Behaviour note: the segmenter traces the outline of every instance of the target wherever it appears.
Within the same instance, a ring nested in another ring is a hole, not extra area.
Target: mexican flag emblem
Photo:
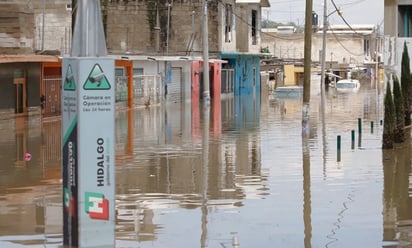
[[[108,199],[104,197],[104,195],[100,193],[86,192],[85,193],[85,211],[89,216],[91,219],[108,220],[109,218],[109,203]]]

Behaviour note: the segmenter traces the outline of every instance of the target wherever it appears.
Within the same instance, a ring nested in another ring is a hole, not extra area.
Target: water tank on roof
[[[318,26],[318,14],[316,12],[312,12],[312,26]]]

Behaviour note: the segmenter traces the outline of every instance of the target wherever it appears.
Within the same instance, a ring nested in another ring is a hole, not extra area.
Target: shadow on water
[[[376,125],[372,131],[369,122],[379,123],[382,113],[382,93],[371,85],[363,85],[357,94],[335,94],[331,91],[326,92],[324,102],[320,101],[318,89],[315,84],[311,96],[310,133],[302,137],[301,102],[295,99],[277,99],[269,92],[263,89],[261,98],[253,95],[230,96],[217,103],[212,101],[208,107],[187,103],[163,105],[116,112],[116,247],[389,247],[404,247],[411,244],[411,200],[410,139],[392,151],[382,151],[380,147],[382,126]],[[28,118],[16,123],[0,123],[0,160],[0,248],[15,245],[38,247],[56,247],[62,244],[62,214],[60,170],[61,126],[59,121],[44,122]],[[359,140],[357,146],[351,147],[351,130],[357,130],[357,119],[362,118],[363,132],[355,134]],[[341,162],[337,161],[336,135],[342,135]],[[31,153],[31,161],[26,161],[24,153]]]

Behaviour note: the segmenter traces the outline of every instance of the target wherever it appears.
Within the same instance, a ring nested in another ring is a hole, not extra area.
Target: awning
[[[57,56],[51,55],[0,55],[0,64],[3,63],[16,63],[35,62],[39,62],[37,63],[44,62],[57,62],[61,59]]]

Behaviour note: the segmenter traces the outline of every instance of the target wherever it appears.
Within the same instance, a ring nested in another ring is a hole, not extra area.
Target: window
[[[366,39],[364,41],[364,54],[365,56],[369,56],[370,54],[370,40]]]
[[[252,41],[252,45],[257,45],[257,12],[256,10],[252,10],[252,14],[251,27]]]
[[[116,67],[115,70],[115,76],[125,76],[125,71],[123,67]]]
[[[412,5],[399,5],[398,8],[398,36],[401,37],[411,37],[412,35],[412,29],[411,31],[412,23]]]
[[[144,69],[142,68],[133,68],[133,75],[143,75],[144,73]]]
[[[232,39],[232,14],[233,16],[232,9],[232,5],[230,4],[226,4],[225,9],[225,41],[226,43],[230,43]]]

